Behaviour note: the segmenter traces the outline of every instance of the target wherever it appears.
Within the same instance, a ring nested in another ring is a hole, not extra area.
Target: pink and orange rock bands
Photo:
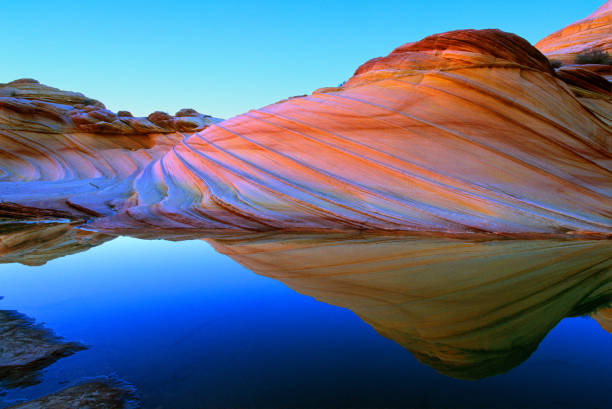
[[[421,231],[451,233],[496,232],[515,234],[612,233],[612,114],[609,82],[595,72],[556,74],[543,54],[518,36],[496,30],[463,30],[435,35],[397,48],[390,55],[365,62],[342,87],[325,88],[209,125],[199,132],[183,131],[132,134],[115,131],[102,134],[93,129],[70,125],[55,132],[9,127],[0,134],[2,181],[0,189],[2,200],[23,205],[93,215],[90,227],[106,230],[144,229],[331,230],[354,229]]]

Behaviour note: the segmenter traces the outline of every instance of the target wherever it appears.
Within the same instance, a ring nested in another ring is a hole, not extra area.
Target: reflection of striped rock
[[[577,54],[584,52],[596,50],[606,51],[612,54],[612,0],[608,0],[599,9],[589,16],[581,20],[577,21],[539,41],[535,46],[541,51],[552,59],[557,59],[565,63],[573,63]]]
[[[591,316],[601,325],[601,327],[612,334],[612,306],[604,309],[599,310]]]
[[[467,241],[427,237],[324,235],[255,235],[242,237],[230,236],[207,241],[218,251],[230,257],[255,273],[279,280],[296,291],[324,302],[351,310],[380,333],[405,347],[422,362],[447,375],[462,378],[480,378],[507,371],[527,358],[551,329],[564,317],[585,314],[612,301],[612,248],[606,240],[537,240]],[[594,317],[601,322],[602,312]]]
[[[366,62],[343,87],[321,89],[309,96],[298,97],[237,116],[184,139],[143,171],[135,181],[129,208],[116,218],[96,222],[97,227],[138,226],[268,229],[272,228],[387,229],[468,232],[472,231],[552,233],[570,231],[612,232],[611,128],[592,114],[554,74],[546,58],[520,37],[494,30],[464,30],[429,37],[419,42],[400,47],[388,56]]]

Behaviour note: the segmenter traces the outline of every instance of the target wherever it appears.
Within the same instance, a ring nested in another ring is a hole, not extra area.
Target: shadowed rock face
[[[85,132],[72,113],[43,115],[56,109],[15,110],[46,124],[51,115],[65,120],[52,132],[23,128],[20,114],[7,114],[8,129],[0,133],[0,168],[4,173],[0,186],[2,201],[35,208],[53,209],[91,220],[91,227],[111,232],[164,229],[229,230],[344,230],[348,229],[424,231],[460,234],[484,232],[525,235],[612,234],[612,159],[611,104],[605,79],[596,73],[564,72],[558,76],[541,53],[518,36],[496,30],[461,30],[432,36],[397,48],[391,54],[364,63],[342,87],[321,89],[308,96],[292,98],[212,125],[199,132],[113,134]],[[96,102],[76,102],[70,92],[73,111],[113,125]],[[42,108],[56,92],[45,89],[25,102]],[[167,115],[155,114],[149,119],[163,125],[174,120]],[[193,114],[187,109],[178,113],[179,119]],[[26,83],[9,87],[39,86]]]
[[[39,377],[42,370],[59,359],[69,356],[78,351],[85,349],[84,345],[72,342],[66,342],[54,335],[52,331],[34,323],[34,320],[15,311],[0,310],[0,386],[11,388],[31,386],[40,382]]]
[[[423,363],[442,373],[456,378],[477,379],[505,372],[526,360],[550,330],[564,317],[586,314],[610,303],[612,299],[612,249],[609,242],[598,240],[534,240],[468,241],[444,238],[388,236],[336,235],[257,235],[206,240],[218,251],[227,255],[255,273],[276,279],[298,292],[324,302],[351,310],[382,335],[393,340],[408,350]],[[603,326],[609,325],[609,318],[603,318],[606,310],[600,310],[595,317]]]
[[[570,64],[574,62],[576,55],[585,52],[596,50],[606,51],[612,54],[612,0],[607,0],[599,9],[589,16],[581,20],[577,21],[539,41],[535,46],[546,55],[552,59],[557,59]]]
[[[112,379],[100,379],[81,383],[35,400],[19,404],[12,406],[7,409],[65,409],[69,408],[74,409],[133,409],[140,407],[137,402],[135,390],[129,385]]]

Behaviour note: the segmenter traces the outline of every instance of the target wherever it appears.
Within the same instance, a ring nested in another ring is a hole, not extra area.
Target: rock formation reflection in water
[[[451,237],[363,234],[300,234],[254,233],[238,235],[217,235],[205,238],[217,251],[230,257],[255,273],[278,280],[298,292],[329,304],[349,309],[370,325],[380,334],[397,342],[425,364],[448,376],[467,379],[479,379],[508,371],[527,359],[550,330],[565,317],[590,314],[610,332],[610,309],[606,309],[612,299],[612,248],[609,240],[575,240],[559,239],[525,240],[502,240],[486,235],[466,239]],[[29,234],[29,240],[12,249],[5,244],[18,242],[11,235],[3,236],[2,260],[19,261],[19,255],[29,262],[34,259],[38,263],[101,243],[113,237],[79,230],[70,225],[49,223],[41,226],[24,225],[25,231],[14,230],[15,235]],[[192,239],[200,237],[166,233],[162,237],[147,232],[145,238]],[[75,237],[94,237],[86,246],[75,247]],[[61,235],[49,234],[61,230]]]

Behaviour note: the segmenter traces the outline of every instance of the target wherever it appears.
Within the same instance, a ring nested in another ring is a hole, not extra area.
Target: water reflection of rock
[[[53,331],[35,323],[33,319],[15,311],[0,310],[0,386],[8,388],[26,387],[39,383],[42,370],[58,360],[71,355],[78,351],[85,349],[84,345],[73,342],[67,342],[55,335]]]
[[[136,393],[130,385],[114,380],[105,378],[81,383],[52,394],[27,402],[12,406],[7,409],[63,409],[72,408],[95,409],[126,409],[139,407],[137,401]]]
[[[424,363],[444,374],[459,378],[478,379],[507,371],[527,359],[550,330],[564,317],[586,314],[612,301],[612,248],[608,240],[529,240],[467,241],[444,238],[323,235],[315,236],[286,236],[254,235],[249,237],[208,240],[218,251],[229,256],[254,272],[279,280],[293,289],[327,303],[352,310],[381,334],[402,345]]]
[[[50,260],[67,255],[81,252],[110,240],[115,237],[99,233],[75,229],[71,223],[39,223],[5,222],[0,224],[0,263],[7,263],[16,262],[28,265],[41,265]]]
[[[600,325],[604,329],[612,334],[612,307],[607,307],[609,308],[604,308],[596,311],[592,316]]]
[[[476,379],[504,372],[521,363],[536,349],[539,343],[560,320],[566,317],[591,313],[604,329],[612,332],[612,313],[606,308],[612,299],[612,248],[610,240],[573,240],[563,239],[521,240],[493,240],[491,235],[467,239],[445,237],[390,235],[253,233],[240,235],[217,232],[205,240],[222,252],[256,273],[277,279],[297,291],[327,303],[352,310],[381,334],[395,341],[410,351],[422,362],[443,373],[454,377]],[[0,261],[40,264],[57,257],[86,250],[114,237],[80,230],[67,223],[16,226],[12,231],[4,230],[0,240]],[[140,238],[180,240],[201,238],[194,231],[158,232],[148,230],[130,232]]]

